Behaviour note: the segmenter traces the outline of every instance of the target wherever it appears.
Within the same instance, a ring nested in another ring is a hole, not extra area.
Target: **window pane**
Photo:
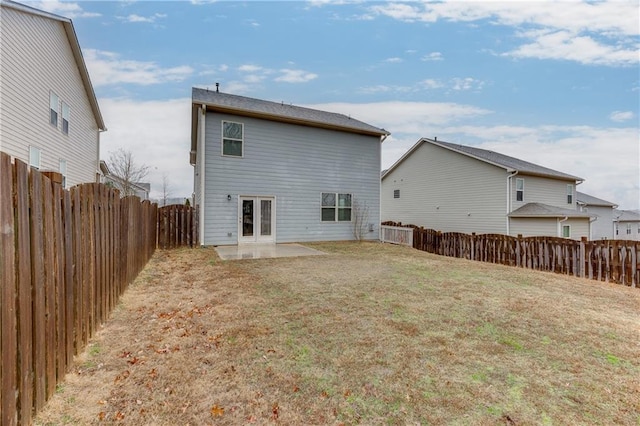
[[[516,196],[516,200],[519,201],[523,201],[523,191],[517,191]]]
[[[351,208],[340,208],[338,211],[338,220],[341,221],[351,221]]]
[[[241,139],[243,138],[242,131],[242,124],[239,123],[223,122],[223,137],[228,138]]]
[[[338,199],[339,207],[351,207],[351,194],[339,194]]]
[[[260,234],[264,236],[271,236],[271,210],[272,204],[271,200],[261,200],[261,212],[260,210],[261,218],[261,227]]]
[[[58,114],[59,100],[58,96],[53,93],[50,93],[50,123],[55,126],[57,127],[58,119]]]
[[[40,153],[40,149],[39,149],[35,147],[29,147],[29,164],[31,167],[40,168],[40,160],[41,162]]]
[[[242,156],[242,141],[229,140],[225,139],[223,142],[223,155],[238,156]]]
[[[516,189],[519,190],[523,190],[524,186],[524,180],[522,179],[516,179]]]
[[[570,226],[565,226],[567,225],[563,226],[563,237],[568,238],[570,237]]]
[[[322,193],[322,205],[323,207],[330,206],[334,206],[336,205],[335,201],[335,193]]]
[[[335,208],[322,208],[322,221],[331,221],[331,222],[335,221]]]

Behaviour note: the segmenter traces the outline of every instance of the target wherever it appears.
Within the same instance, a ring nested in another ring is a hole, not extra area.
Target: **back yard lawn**
[[[108,323],[99,332],[37,420],[39,425],[120,423],[134,425],[281,424],[640,424],[640,290],[617,285],[437,256],[408,248],[374,243],[327,243],[310,245],[329,254],[324,256],[222,262],[213,249],[159,251],[127,292]]]

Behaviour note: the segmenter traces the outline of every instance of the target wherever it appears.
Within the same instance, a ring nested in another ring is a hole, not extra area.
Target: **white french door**
[[[238,243],[268,243],[275,242],[275,197],[241,196],[239,199],[239,220]]]

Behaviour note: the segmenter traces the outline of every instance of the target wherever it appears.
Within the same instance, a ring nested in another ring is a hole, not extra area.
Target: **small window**
[[[396,198],[400,198],[400,191],[401,190],[397,189],[393,191],[393,198],[398,199]]]
[[[62,131],[65,135],[69,133],[70,111],[70,107],[64,102],[62,102]]]
[[[67,168],[67,164],[66,160],[60,158],[59,163],[59,172],[62,176],[62,187],[66,189],[66,180]]]
[[[520,178],[516,178],[516,200],[519,201],[524,201],[524,179]]]
[[[630,223],[627,224],[627,229],[626,231],[627,235],[631,235],[632,231],[632,224]]]
[[[571,236],[571,229],[570,225],[563,225],[562,228],[562,237],[566,238],[570,238]]]
[[[330,193],[322,193],[321,208],[321,220],[324,222],[334,222],[351,221],[352,213],[352,194]]]
[[[569,204],[573,204],[573,186],[572,184],[568,184],[567,187],[567,203]]]
[[[227,156],[243,157],[243,124],[239,123],[223,121],[222,124],[222,155]]]
[[[50,91],[50,124],[56,127],[57,129],[58,121],[58,116],[59,100],[58,96],[54,93]]]
[[[29,149],[29,165],[34,168],[39,169],[40,169],[41,165],[41,153],[40,149],[36,147],[30,146]]]

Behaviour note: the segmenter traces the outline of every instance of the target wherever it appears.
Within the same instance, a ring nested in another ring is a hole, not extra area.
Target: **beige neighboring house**
[[[112,174],[107,164],[104,160],[100,160],[100,182],[119,190],[121,197],[125,196],[125,181],[116,175]],[[149,200],[150,187],[150,183],[138,182],[132,182],[128,184],[133,189],[133,194],[143,200]]]
[[[442,231],[483,234],[487,233],[530,236],[551,236],[578,239],[590,236],[591,214],[577,210],[576,195],[576,186],[582,182],[582,178],[554,170],[495,152],[478,148],[422,138],[390,168],[383,172],[381,188],[381,215],[383,221],[397,221]]]
[[[614,210],[619,206],[614,203],[586,194],[578,191],[576,194],[578,209],[583,212],[593,215],[591,226],[591,233],[590,240],[614,239]]]
[[[616,210],[613,211],[614,231],[615,235],[614,239],[621,240],[627,240],[640,241],[640,211],[628,210]]]
[[[100,132],[106,130],[72,22],[72,20],[8,0],[0,0],[0,150],[43,171],[53,171],[61,173],[66,187],[85,182],[98,181]]]

